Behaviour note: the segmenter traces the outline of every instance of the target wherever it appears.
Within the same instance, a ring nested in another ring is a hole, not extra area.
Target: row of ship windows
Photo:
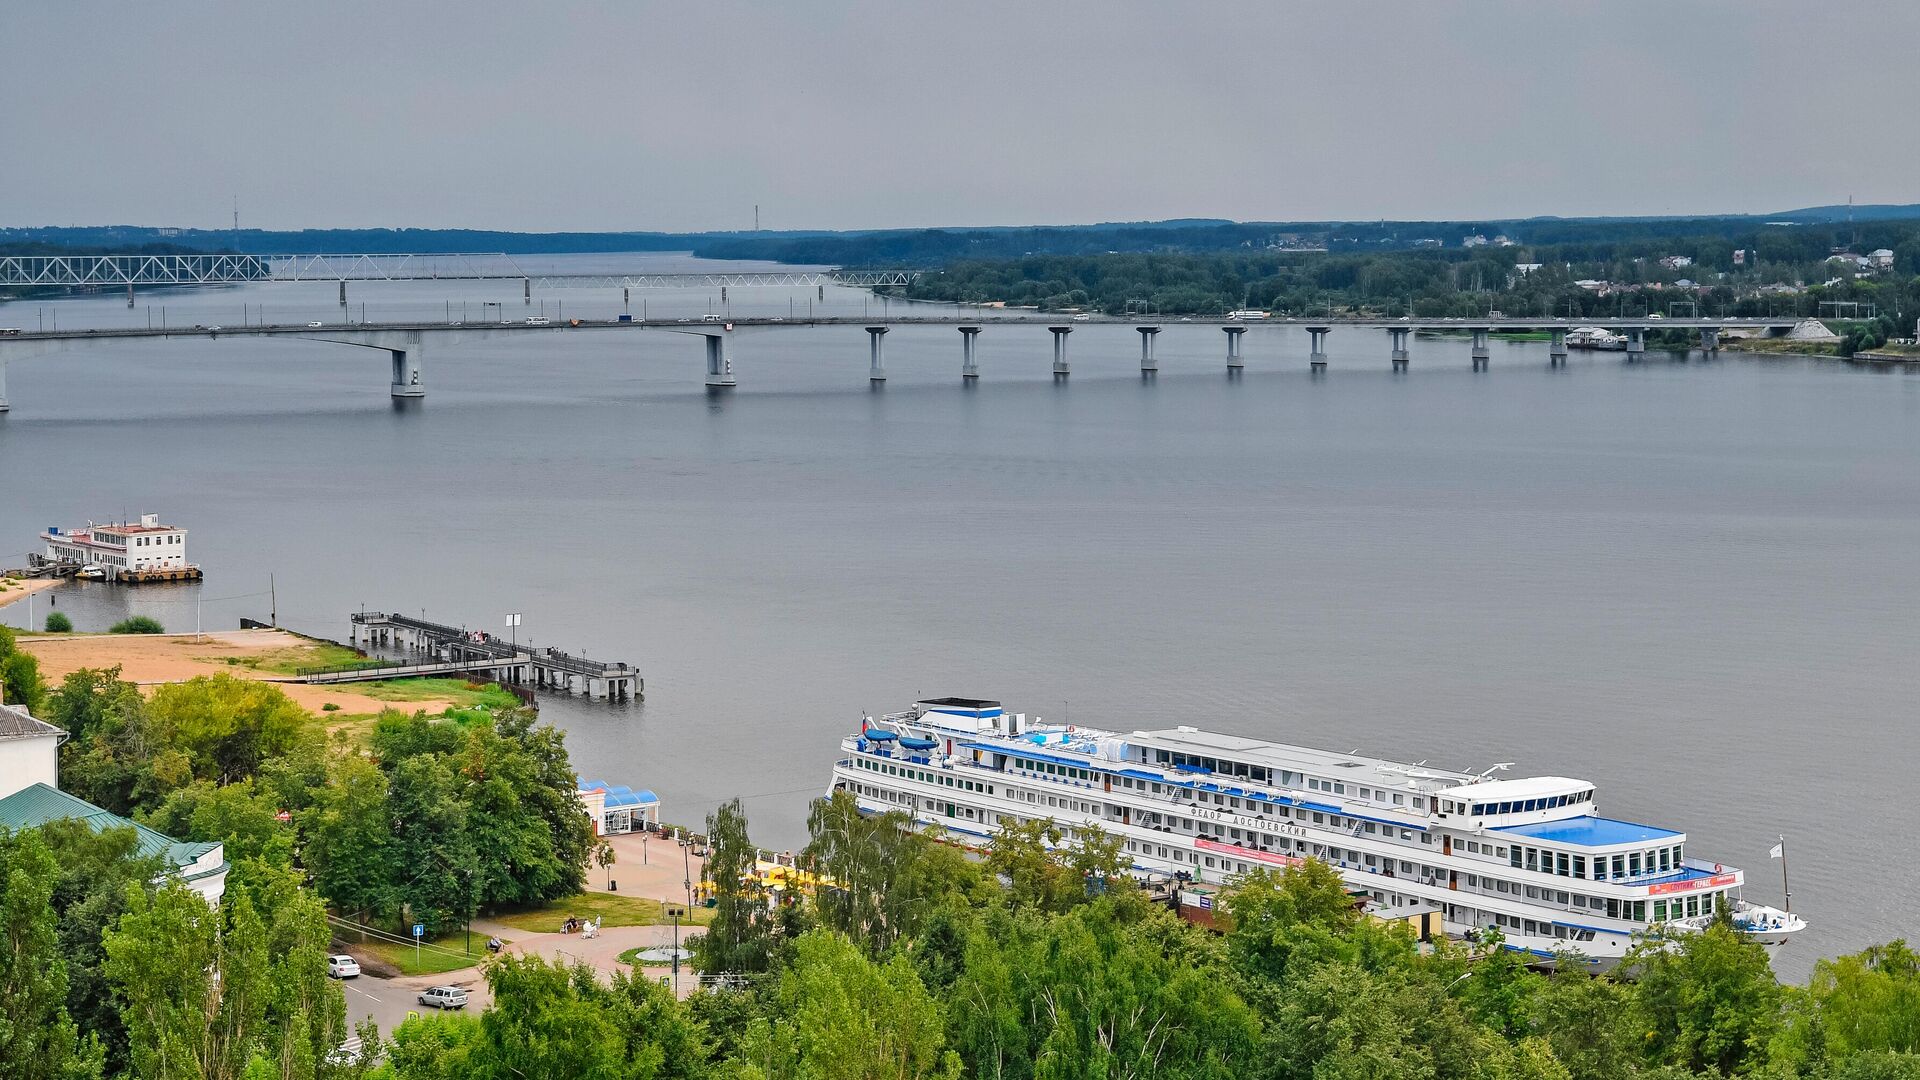
[[[1646,851],[1593,857],[1591,865],[1591,880],[1627,879],[1675,872],[1683,869],[1682,844]],[[1582,855],[1515,846],[1508,852],[1511,867],[1583,879],[1589,879],[1588,858]]]
[[[1500,879],[1469,874],[1465,878],[1465,889],[1487,895],[1499,894],[1552,904],[1578,911],[1589,911],[1612,918],[1638,922],[1646,921],[1647,902],[1643,900],[1627,901],[1568,893],[1564,891],[1510,882]],[[1660,921],[1666,915],[1657,913],[1654,921]]]
[[[1512,916],[1493,914],[1492,919],[1499,927],[1530,936],[1554,938],[1573,941],[1590,941],[1594,939],[1594,932],[1590,930],[1570,928],[1565,926]]]
[[[181,542],[181,537],[177,534],[159,537],[136,537],[137,546],[149,546],[176,545]]]
[[[1289,770],[1277,770],[1278,786],[1345,796],[1351,794],[1359,798],[1400,806],[1408,805],[1407,796],[1402,793],[1334,780],[1308,776]],[[1165,766],[1199,768],[1215,774],[1232,776],[1261,783],[1274,784],[1276,775],[1275,770],[1201,756],[1156,750],[1155,763]],[[1412,796],[1411,808],[1423,812],[1427,809],[1425,796]],[[1153,793],[1160,793],[1162,785],[1152,784]],[[1145,786],[1147,782],[1135,781],[1136,785]],[[1121,778],[1124,785],[1127,778]]]
[[[1482,816],[1525,812],[1563,807],[1592,801],[1593,792],[1589,790],[1570,794],[1541,798],[1490,803],[1471,803],[1471,816]],[[1445,807],[1450,812],[1465,808],[1466,804],[1456,804],[1448,802]]]
[[[991,795],[995,793],[994,786],[939,772],[916,769],[857,756],[852,760],[856,767],[893,776],[918,780],[923,782]]]

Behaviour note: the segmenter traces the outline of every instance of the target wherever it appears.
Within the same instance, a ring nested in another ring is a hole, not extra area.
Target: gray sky
[[[750,228],[756,202],[769,229],[1039,223],[1215,216],[1242,219],[1405,218],[1763,211],[1834,202],[1920,202],[1920,67],[1904,58],[1920,35],[1916,0],[1329,0],[1320,3],[1046,2],[547,3],[540,0],[99,3],[88,0],[17,0],[0,5],[0,224],[227,225],[236,194],[244,227],[453,226],[540,230]]]

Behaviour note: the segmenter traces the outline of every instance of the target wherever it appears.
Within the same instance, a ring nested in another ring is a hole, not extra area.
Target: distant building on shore
[[[186,529],[159,523],[158,515],[142,514],[138,523],[90,524],[77,530],[51,526],[41,535],[47,546],[42,563],[98,568],[105,579],[147,580],[198,579],[198,568],[186,560]]]
[[[0,704],[0,826],[15,830],[38,827],[57,820],[79,820],[96,832],[129,827],[136,833],[136,855],[162,857],[167,874],[177,878],[214,905],[222,898],[228,867],[221,842],[180,842],[58,789],[58,748],[68,733],[30,715],[24,707]]]

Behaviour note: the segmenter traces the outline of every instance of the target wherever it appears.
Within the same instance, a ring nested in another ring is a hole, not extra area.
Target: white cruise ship
[[[861,730],[844,739],[831,786],[851,793],[865,812],[903,811],[961,844],[984,845],[1002,821],[1052,818],[1067,830],[1086,823],[1123,838],[1136,873],[1219,885],[1256,868],[1291,866],[1311,856],[1335,866],[1372,911],[1393,919],[1437,911],[1447,934],[1465,938],[1496,927],[1509,947],[1543,958],[1574,951],[1600,969],[1622,957],[1638,932],[1699,926],[1724,895],[1740,927],[1757,941],[1778,945],[1807,925],[1790,912],[1742,902],[1740,869],[1688,857],[1684,833],[1599,816],[1592,782],[1562,777],[1492,778],[1505,764],[1476,775],[1205,731],[1187,726],[1125,734],[1038,722],[986,699],[936,698],[917,702],[911,711],[863,720]]]

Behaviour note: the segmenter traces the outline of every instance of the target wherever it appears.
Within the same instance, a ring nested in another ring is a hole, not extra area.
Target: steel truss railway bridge
[[[0,286],[34,286],[104,288],[230,284],[257,282],[341,282],[372,281],[520,281],[528,288],[611,288],[814,287],[831,285],[867,288],[910,285],[918,271],[826,269],[761,272],[713,272],[682,274],[573,274],[524,269],[505,253],[248,255],[210,254],[85,254],[38,256],[0,256]]]
[[[1224,334],[1226,371],[1232,376],[1245,367],[1241,338],[1251,326],[1272,324],[1199,316],[1174,323],[1121,317],[1016,315],[981,318],[979,314],[920,314],[873,325],[869,320],[837,317],[795,320],[776,317],[661,321],[529,319],[496,323],[355,323],[77,330],[30,332],[0,328],[0,412],[7,409],[5,374],[8,362],[130,339],[282,339],[319,341],[386,352],[391,362],[390,395],[398,400],[425,397],[424,358],[428,342],[440,345],[505,339],[551,341],[555,335],[663,332],[702,338],[705,355],[705,384],[712,391],[724,391],[737,384],[731,344],[745,333],[859,326],[868,336],[869,381],[876,386],[885,383],[884,340],[891,328],[950,325],[960,333],[962,379],[980,378],[975,343],[984,330],[1017,332],[1024,327],[1044,327],[1052,336],[1052,373],[1057,382],[1071,375],[1067,341],[1075,329],[1096,325],[1128,325],[1140,334],[1140,373],[1147,378],[1157,373],[1156,342],[1162,331],[1215,328]],[[1568,355],[1567,320],[1507,318],[1474,321],[1418,319],[1335,318],[1299,322],[1311,339],[1310,366],[1317,371],[1328,366],[1327,341],[1336,328],[1384,331],[1388,339],[1387,357],[1397,370],[1410,362],[1410,338],[1419,330],[1470,333],[1474,368],[1480,369],[1489,361],[1489,337],[1496,331],[1543,332],[1549,336],[1548,360],[1562,364]],[[1618,331],[1628,361],[1645,354],[1647,332],[1656,329],[1697,330],[1700,349],[1717,352],[1720,332],[1731,329],[1778,335],[1794,327],[1796,319],[1657,319],[1629,318],[1586,320],[1579,325]]]

